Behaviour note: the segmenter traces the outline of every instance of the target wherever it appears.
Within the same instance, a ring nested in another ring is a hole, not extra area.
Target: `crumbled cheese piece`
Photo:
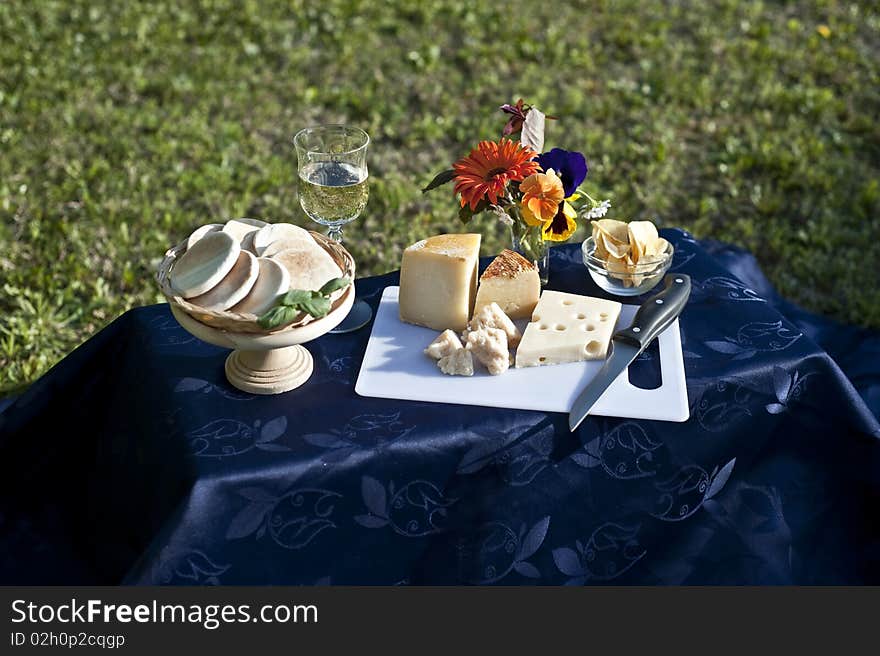
[[[454,375],[472,376],[474,372],[472,355],[466,348],[459,348],[451,353],[451,354],[441,358],[438,362],[438,366],[443,374]]]
[[[510,318],[508,317],[497,303],[493,302],[484,306],[474,315],[469,325],[470,330],[476,330],[480,328],[489,328],[500,329],[505,333],[508,345],[512,348],[517,346],[521,338],[521,334]]]
[[[510,365],[510,355],[508,350],[507,335],[502,329],[481,327],[468,333],[467,348],[488,370],[491,375],[498,375],[507,371]]]
[[[438,360],[451,354],[455,351],[464,348],[456,333],[449,329],[447,329],[438,336],[424,351],[426,355]]]

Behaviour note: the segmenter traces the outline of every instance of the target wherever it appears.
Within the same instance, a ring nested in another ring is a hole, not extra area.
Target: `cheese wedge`
[[[543,293],[535,309],[517,350],[515,364],[517,368],[574,362],[595,359],[604,359],[621,310],[621,303],[602,299],[548,290]]]
[[[477,286],[477,268],[481,238],[479,234],[445,234],[428,238],[410,246],[404,252],[401,265],[399,300],[399,314],[402,321],[439,330],[451,329],[457,331],[464,331],[473,310]]]
[[[521,255],[505,248],[490,264],[481,276],[473,313],[479,313],[482,308],[492,303],[497,303],[505,314],[512,319],[529,317],[537,304],[540,294],[540,281],[537,267]]]

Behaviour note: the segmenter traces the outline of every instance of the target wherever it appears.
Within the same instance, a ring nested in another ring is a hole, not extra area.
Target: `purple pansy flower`
[[[538,155],[537,160],[544,171],[552,168],[560,178],[563,184],[565,197],[572,195],[584,180],[588,172],[588,167],[584,156],[581,152],[569,151],[558,148],[554,148],[548,152]]]

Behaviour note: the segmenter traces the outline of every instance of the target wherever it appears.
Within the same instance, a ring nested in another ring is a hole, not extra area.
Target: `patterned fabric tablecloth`
[[[0,582],[43,584],[495,584],[687,584],[880,583],[880,427],[875,416],[880,405],[880,340],[875,334],[818,320],[777,298],[748,254],[717,244],[699,242],[679,230],[665,230],[676,249],[673,269],[693,277],[693,294],[681,320],[691,417],[685,424],[590,417],[571,435],[566,415],[362,398],[352,390],[369,331],[323,337],[307,346],[315,357],[315,373],[303,388],[270,398],[238,392],[224,381],[224,350],[200,342],[178,327],[165,304],[131,310],[75,351],[0,414]],[[552,249],[550,288],[601,296],[580,262],[579,244]],[[374,306],[396,274],[357,281],[359,293]],[[650,350],[637,363],[646,379],[656,363]]]

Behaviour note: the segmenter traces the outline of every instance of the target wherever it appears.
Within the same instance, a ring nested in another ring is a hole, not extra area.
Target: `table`
[[[198,341],[178,327],[165,304],[131,310],[78,348],[0,414],[0,582],[34,584],[773,584],[880,583],[880,427],[874,414],[880,405],[880,339],[875,333],[839,326],[804,313],[774,296],[749,255],[719,244],[699,242],[680,230],[663,231],[676,248],[673,270],[690,274],[694,292],[681,320],[692,419],[683,424],[590,417],[571,435],[565,415],[361,398],[352,391],[369,331],[323,337],[308,345],[316,361],[315,374],[304,387],[275,397],[256,397],[230,388],[222,374],[225,351]],[[580,262],[579,244],[552,249],[550,288],[599,295]],[[374,306],[397,273],[358,281],[359,293]],[[831,343],[856,374],[858,391],[816,339]],[[639,364],[650,375],[651,352]]]

